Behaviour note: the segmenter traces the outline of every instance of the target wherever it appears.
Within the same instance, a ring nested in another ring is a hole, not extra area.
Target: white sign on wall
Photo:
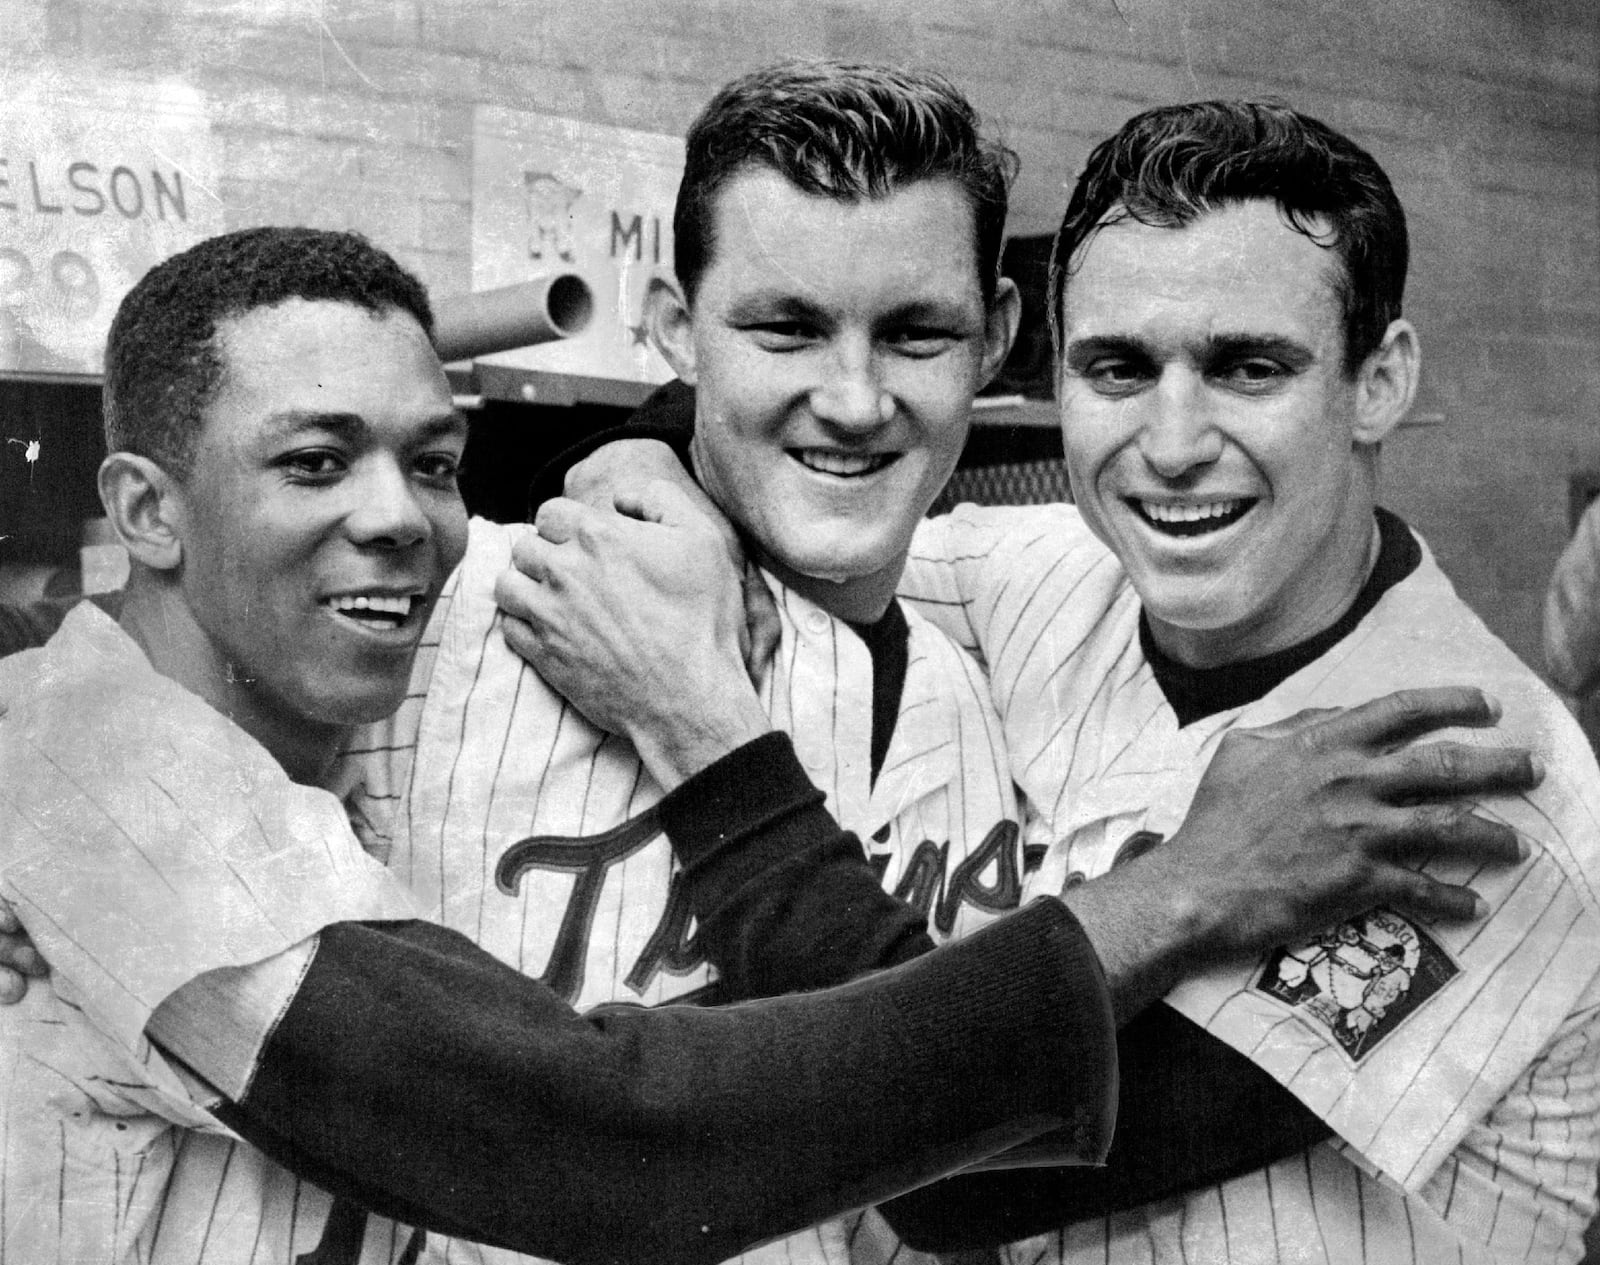
[[[479,107],[474,114],[472,289],[483,290],[528,281],[553,272],[581,273],[595,293],[596,313],[588,330],[571,339],[483,358],[493,363],[586,377],[653,383],[669,379],[671,370],[646,343],[641,307],[649,279],[658,271],[670,272],[672,259],[671,216],[685,150],[679,138],[494,107]]]
[[[213,145],[203,95],[181,84],[93,82],[45,72],[31,78],[9,73],[0,103],[0,373],[96,375],[102,371],[104,338],[119,301],[134,282],[158,261],[224,229],[222,207],[215,194]]]

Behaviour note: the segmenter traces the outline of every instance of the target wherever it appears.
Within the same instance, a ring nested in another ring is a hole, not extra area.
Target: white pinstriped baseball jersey
[[[424,915],[462,932],[524,973],[540,975],[581,1008],[611,1000],[653,1002],[686,994],[710,981],[685,912],[672,897],[673,854],[649,811],[661,794],[628,744],[593,728],[503,644],[492,590],[519,529],[475,521],[427,690],[402,810],[388,862],[420,902]],[[1018,812],[987,685],[969,658],[913,613],[901,711],[878,779],[870,780],[873,664],[867,647],[847,625],[774,583],[782,624],[781,648],[761,694],[769,715],[793,737],[802,762],[840,820],[863,839],[887,885],[926,910],[936,939],[963,934],[1016,904],[1020,886]],[[848,1226],[837,1221],[758,1250],[746,1260],[845,1261]],[[424,1260],[522,1260],[510,1254],[430,1237]],[[399,725],[374,746],[403,765],[407,736]]]
[[[1353,704],[1408,685],[1472,683],[1489,690],[1506,708],[1497,731],[1453,734],[1467,741],[1530,744],[1549,769],[1538,791],[1484,805],[1533,841],[1534,859],[1515,869],[1435,868],[1454,881],[1470,880],[1492,909],[1481,923],[1429,925],[1380,911],[1303,944],[1184,983],[1168,1002],[1264,1067],[1334,1128],[1337,1140],[1220,1186],[1015,1246],[1013,1260],[1174,1261],[1574,1261],[1581,1253],[1600,1153],[1600,915],[1600,777],[1583,736],[1557,699],[1476,619],[1428,555],[1341,642],[1252,705],[1179,726],[1139,648],[1137,599],[1114,560],[1067,506],[1020,510],[962,510],[919,531],[903,594],[931,599],[925,610],[981,643],[1030,815],[1027,837],[1050,847],[1029,891],[1059,890],[1072,877],[1101,875],[1138,831],[1167,835],[1181,822],[1200,776],[1228,728],[1268,723],[1306,707]]]
[[[269,754],[219,713],[151,669],[141,650],[108,618],[87,604],[76,609],[50,646],[0,662],[0,892],[15,903],[54,968],[50,987],[36,983],[23,1003],[0,1012],[0,1261],[160,1265],[289,1265],[320,1243],[330,1199],[237,1141],[194,1103],[212,1096],[153,1048],[142,1034],[152,1009],[175,988],[209,969],[263,960],[335,921],[416,916],[400,885],[359,846],[336,796],[293,784]],[[363,1265],[397,1260],[411,1231],[374,1220]],[[75,909],[95,916],[75,923]]]

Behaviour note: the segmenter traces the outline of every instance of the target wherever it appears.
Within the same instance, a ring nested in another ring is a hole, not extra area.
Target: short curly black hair
[[[1400,316],[1410,248],[1404,211],[1385,172],[1368,152],[1328,125],[1274,101],[1214,100],[1160,107],[1138,114],[1094,150],[1075,186],[1055,242],[1051,273],[1051,323],[1058,324],[1067,281],[1082,251],[1100,228],[1129,218],[1157,227],[1181,227],[1222,206],[1257,199],[1274,201],[1290,226],[1333,252],[1340,264],[1334,287],[1343,318],[1345,372],[1352,375],[1381,342],[1389,324]]]
[[[687,132],[685,164],[674,212],[674,264],[678,280],[691,304],[715,249],[715,200],[724,185],[746,169],[773,169],[802,191],[848,203],[884,196],[921,180],[950,179],[960,185],[974,206],[976,250],[983,298],[990,303],[995,295],[1009,189],[1019,164],[1014,151],[982,134],[979,117],[967,99],[942,75],[881,65],[824,60],[790,60],[744,75],[721,88]]]
[[[160,263],[137,282],[121,302],[108,334],[103,392],[104,427],[108,450],[133,452],[156,461],[179,478],[187,477],[204,414],[218,387],[224,366],[215,340],[218,322],[295,298],[351,303],[376,314],[395,309],[412,315],[432,339],[434,317],[422,282],[358,233],[266,225],[212,237]]]

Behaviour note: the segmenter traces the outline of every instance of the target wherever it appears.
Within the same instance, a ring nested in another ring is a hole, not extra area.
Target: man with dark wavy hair
[[[1600,773],[1566,710],[1461,601],[1416,533],[1377,503],[1379,446],[1411,406],[1419,369],[1418,336],[1401,313],[1408,249],[1404,212],[1385,172],[1367,152],[1327,125],[1277,104],[1213,100],[1141,113],[1094,150],[1074,190],[1055,246],[1053,287],[1063,431],[1075,509],[960,511],[919,535],[907,581],[911,594],[951,598],[987,659],[1015,770],[1048,853],[1030,891],[1089,885],[1170,832],[1215,746],[1232,730],[1311,707],[1344,706],[1393,688],[1472,679],[1505,703],[1504,732],[1537,750],[1549,773],[1540,789],[1491,804],[1534,848],[1528,870],[1473,879],[1489,917],[1469,930],[1381,909],[1186,983],[1121,1033],[1123,1066],[1174,1065],[1223,1049],[1254,1106],[1159,1147],[1137,1147],[1139,1106],[1128,1102],[1105,1174],[1043,1178],[1031,1213],[969,1184],[964,1203],[937,1187],[910,1200],[956,1235],[1004,1237],[1074,1219],[1077,1223],[1013,1247],[1016,1260],[1143,1261],[1169,1253],[1191,1260],[1576,1260],[1591,1215],[1600,1146]],[[1163,1173],[1171,1195],[1151,1203],[1125,1175]],[[1105,1215],[1084,1221],[1060,1213],[1098,1203]]]

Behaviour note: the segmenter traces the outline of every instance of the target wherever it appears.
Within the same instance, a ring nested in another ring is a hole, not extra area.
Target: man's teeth
[[[802,449],[797,451],[798,460],[809,469],[838,476],[856,476],[874,471],[890,463],[894,455],[881,453],[861,454],[851,454],[828,450],[812,450]]]
[[[1256,502],[1254,497],[1220,499],[1208,502],[1180,503],[1164,503],[1129,497],[1129,504],[1135,508],[1142,518],[1158,531],[1168,536],[1179,537],[1201,536],[1220,531],[1242,519]]]
[[[1189,523],[1215,518],[1222,518],[1234,514],[1246,502],[1242,499],[1231,499],[1199,504],[1162,504],[1146,501],[1139,502],[1142,512],[1153,521],[1168,523]]]
[[[329,599],[333,609],[343,614],[362,612],[369,615],[392,616],[402,620],[409,616],[415,600],[415,596],[345,595]]]

